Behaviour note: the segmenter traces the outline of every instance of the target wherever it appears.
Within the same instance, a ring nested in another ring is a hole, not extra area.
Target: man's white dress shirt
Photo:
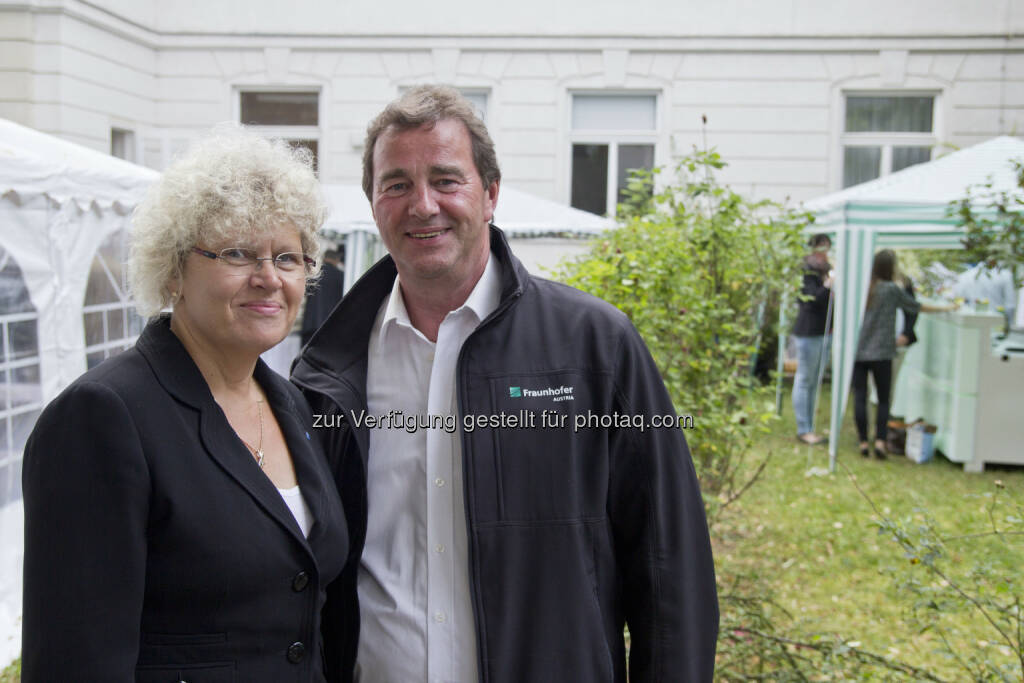
[[[456,395],[456,367],[461,346],[472,332],[498,305],[500,298],[500,267],[492,254],[484,272],[464,304],[444,317],[434,344],[411,325],[401,292],[399,277],[380,309],[368,343],[367,414],[381,417],[384,425],[370,429],[368,464],[368,510],[367,535],[358,576],[361,621],[355,678],[362,683],[415,683],[419,681],[471,683],[478,681],[477,648],[468,572],[468,551],[460,435],[461,424]],[[444,420],[431,428],[420,428],[421,420]],[[408,420],[416,420],[407,430]]]

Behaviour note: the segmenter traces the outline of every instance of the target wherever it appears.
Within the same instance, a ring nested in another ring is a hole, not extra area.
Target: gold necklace
[[[258,447],[255,448],[239,436],[243,443],[252,453],[260,469],[264,468],[264,453],[262,449],[264,437],[262,411],[263,400],[258,398],[257,403],[259,427],[259,438]]]

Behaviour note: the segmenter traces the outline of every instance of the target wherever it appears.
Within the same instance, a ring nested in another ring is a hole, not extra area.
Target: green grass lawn
[[[879,517],[851,480],[852,476],[883,517],[909,522],[913,529],[933,517],[949,557],[941,562],[953,581],[977,561],[989,564],[980,587],[987,592],[1010,586],[1010,594],[1024,596],[1020,569],[1024,564],[1024,528],[1016,521],[1017,536],[983,536],[966,539],[950,537],[989,532],[994,527],[988,511],[994,496],[998,497],[995,526],[1005,529],[1024,506],[1024,468],[992,468],[981,474],[970,474],[940,456],[920,466],[901,456],[882,462],[859,456],[851,409],[841,429],[837,471],[833,474],[807,474],[810,469],[828,467],[827,446],[807,447],[796,442],[791,406],[787,393],[781,420],[753,454],[760,459],[771,451],[772,457],[760,480],[725,512],[713,530],[720,581],[741,574],[756,574],[772,589],[779,604],[790,614],[793,633],[833,632],[860,643],[864,649],[921,667],[951,680],[964,680],[964,671],[939,651],[939,635],[933,630],[919,631],[905,621],[913,596],[898,587],[898,580],[910,574],[931,587],[942,587],[942,579],[928,572],[876,526]],[[986,655],[993,661],[1015,662],[993,628],[978,613],[942,604],[940,622],[950,630],[949,638],[964,656]],[[818,424],[828,427],[828,388],[820,402]]]

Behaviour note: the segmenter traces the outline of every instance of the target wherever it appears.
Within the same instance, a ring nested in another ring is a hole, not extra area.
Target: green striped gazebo
[[[990,183],[994,191],[1020,192],[1012,160],[1024,160],[1024,140],[1003,136],[946,155],[931,161],[804,203],[804,208],[816,215],[814,231],[832,234],[835,257],[835,300],[832,360],[833,391],[831,401],[829,444],[829,466],[834,470],[841,421],[846,409],[854,359],[874,253],[881,248],[961,248],[962,232],[955,219],[947,216],[948,203],[965,197],[967,186]]]

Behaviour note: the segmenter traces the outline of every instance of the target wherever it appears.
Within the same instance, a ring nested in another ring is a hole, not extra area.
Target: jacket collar
[[[365,364],[370,333],[381,303],[392,290],[397,272],[393,259],[388,254],[375,264],[355,283],[320,329],[314,334],[293,367],[293,374],[298,374],[302,365],[311,364],[319,371],[326,371],[338,378],[362,367],[361,395],[365,396]],[[502,274],[500,303],[495,313],[522,294],[528,283],[529,275],[524,266],[512,255],[504,233],[496,226],[490,225],[490,248],[501,267]]]
[[[383,299],[391,292],[398,270],[389,254],[372,266],[352,287],[322,326],[314,335],[292,367],[292,381],[305,389],[327,395],[340,409],[357,411],[366,407],[367,350],[372,327]],[[530,275],[520,261],[512,254],[504,232],[490,224],[490,248],[501,267],[501,294],[498,306],[487,319],[500,315],[519,298],[529,285]],[[364,457],[368,450],[368,433],[365,427],[357,428],[352,427]]]
[[[309,547],[293,515],[272,482],[257,467],[251,454],[232,429],[198,368],[179,339],[170,329],[170,316],[162,315],[149,322],[137,341],[136,348],[149,364],[157,380],[171,396],[199,412],[199,437],[209,456],[255,499],[262,508],[304,546]],[[273,411],[290,450],[298,481],[315,522],[308,540],[311,544],[323,530],[319,521],[324,519],[327,492],[316,474],[315,454],[309,442],[311,437],[299,419],[297,406],[289,393],[286,381],[267,366],[262,360],[258,360],[253,376],[266,394],[269,408]]]

